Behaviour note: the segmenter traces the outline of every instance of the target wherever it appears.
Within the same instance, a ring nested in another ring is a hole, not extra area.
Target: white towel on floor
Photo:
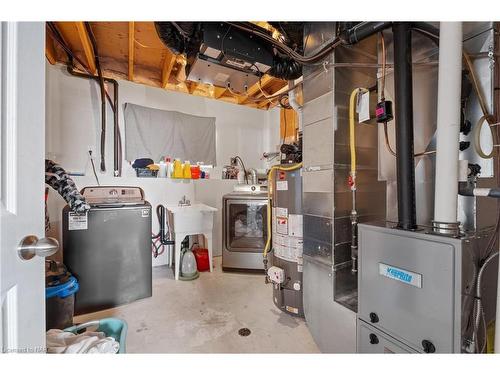
[[[75,334],[56,329],[50,329],[46,335],[47,353],[67,354],[84,353],[103,353],[114,354],[118,352],[119,348],[119,344],[113,337],[106,337],[104,333],[100,332],[93,332],[89,331],[79,334]]]

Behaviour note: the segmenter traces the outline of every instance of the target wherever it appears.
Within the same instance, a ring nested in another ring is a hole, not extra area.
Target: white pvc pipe
[[[440,22],[439,60],[438,95],[436,161],[435,194],[434,221],[453,224],[457,221],[458,175],[459,138],[460,130],[460,109],[462,70],[462,24],[458,22]]]
[[[303,130],[302,117],[302,108],[297,101],[296,93],[296,89],[289,92],[289,103],[292,108],[297,112],[298,118],[298,130],[299,132]],[[290,82],[289,80],[289,85],[292,86],[294,85],[296,81],[291,80]]]

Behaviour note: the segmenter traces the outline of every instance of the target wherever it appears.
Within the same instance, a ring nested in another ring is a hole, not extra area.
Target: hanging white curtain
[[[183,160],[188,160],[192,163],[200,162],[216,165],[216,133],[215,118],[189,115],[181,112],[156,109],[129,103],[126,103],[124,108],[125,128],[125,160],[132,161],[138,158],[150,158],[158,162],[161,157],[168,156]]]

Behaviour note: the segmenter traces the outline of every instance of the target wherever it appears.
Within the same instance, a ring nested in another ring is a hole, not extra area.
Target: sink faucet
[[[181,206],[189,206],[191,205],[190,200],[186,199],[186,198],[185,194],[179,202],[178,201],[180,207]]]

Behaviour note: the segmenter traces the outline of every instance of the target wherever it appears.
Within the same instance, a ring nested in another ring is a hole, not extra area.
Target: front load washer
[[[152,295],[151,216],[151,205],[144,200],[144,191],[138,187],[108,186],[82,188],[82,194],[92,208],[85,214],[81,215],[71,212],[67,205],[63,210],[63,254],[64,262],[72,274],[76,276],[80,285],[80,289],[75,298],[75,314],[81,314],[96,311],[131,302]]]
[[[267,192],[257,190],[254,192],[250,191],[237,191],[227,194],[223,197],[223,239],[222,266],[224,270],[264,270],[263,261],[263,252],[267,237],[267,207],[268,199]]]

